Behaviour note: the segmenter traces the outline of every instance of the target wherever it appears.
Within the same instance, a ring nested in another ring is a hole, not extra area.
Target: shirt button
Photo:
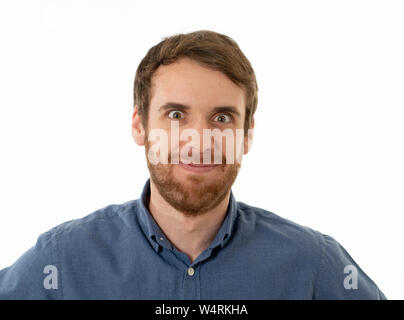
[[[163,241],[165,239],[162,237],[160,237],[160,240]]]
[[[191,266],[190,268],[188,268],[187,272],[189,276],[193,276],[194,274],[194,270]]]

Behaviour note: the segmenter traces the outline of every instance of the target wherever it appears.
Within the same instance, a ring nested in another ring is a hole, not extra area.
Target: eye
[[[174,110],[170,112],[169,111],[168,117],[169,115],[169,118],[176,120],[183,118],[184,116],[183,112],[182,112],[178,110]]]
[[[231,116],[226,114],[222,114],[218,115],[214,118],[215,120],[216,121],[224,123],[229,123],[231,120]]]

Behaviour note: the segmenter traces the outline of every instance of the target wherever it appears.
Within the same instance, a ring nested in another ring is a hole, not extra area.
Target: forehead
[[[161,65],[155,72],[151,80],[151,94],[150,107],[169,102],[176,102],[191,105],[207,106],[224,105],[232,105],[238,108],[243,112],[245,105],[245,94],[243,89],[234,83],[223,73],[219,71],[210,69],[189,58],[181,58],[174,63],[167,65]]]

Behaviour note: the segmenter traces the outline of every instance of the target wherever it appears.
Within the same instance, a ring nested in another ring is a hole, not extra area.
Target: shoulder
[[[50,290],[45,284],[47,274],[57,278],[58,270],[62,271],[62,266],[67,261],[79,261],[90,254],[97,254],[97,250],[104,248],[114,242],[114,238],[122,236],[124,228],[130,228],[135,220],[134,215],[136,214],[137,200],[133,200],[120,204],[113,204],[97,210],[81,218],[64,222],[39,235],[35,244],[21,256],[9,267],[0,270],[0,299],[59,299],[63,297],[62,290]],[[51,289],[59,289],[56,280],[56,288]]]
[[[269,211],[238,202],[238,221],[237,226],[239,230],[261,247],[271,249],[271,256],[275,253],[278,260],[288,262],[311,271],[314,289],[313,298],[318,299],[382,299],[386,298],[376,285],[359,266],[342,245],[331,236],[279,216]],[[347,281],[353,279],[347,278],[347,273],[353,271],[355,286],[347,285]]]
[[[138,200],[131,200],[120,204],[111,204],[96,210],[80,218],[69,220],[57,225],[48,231],[58,238],[83,236],[92,234],[90,232],[97,232],[114,231],[122,230],[123,227],[130,227],[134,222],[138,204]]]
[[[131,228],[133,231],[133,226],[136,222],[136,216],[138,200],[132,200],[119,204],[111,204],[96,210],[80,218],[69,220],[55,226],[39,236],[34,248],[37,256],[47,256],[50,252],[59,265],[68,261],[74,261],[87,258],[89,259],[117,243],[120,243],[122,239],[126,239],[131,232],[126,232]]]
[[[287,272],[306,278],[309,281],[314,281],[315,275],[321,264],[322,254],[322,234],[312,228],[302,225],[280,216],[270,211],[239,202],[236,226],[236,232],[240,248],[246,247],[247,251],[259,252],[260,256],[271,261],[276,261],[276,264],[286,272],[286,268],[293,268]]]
[[[319,252],[321,251],[322,239],[323,235],[322,233],[307,226],[302,225],[280,216],[270,211],[249,205],[243,202],[238,202],[238,224],[239,228],[253,231],[255,235],[263,237],[267,239],[285,244],[296,245],[300,247],[306,247],[312,251],[314,247]]]

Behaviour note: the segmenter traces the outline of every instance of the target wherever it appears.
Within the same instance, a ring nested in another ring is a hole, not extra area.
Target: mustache
[[[226,164],[227,157],[225,153],[215,154],[212,149],[206,150],[202,152],[193,151],[190,149],[187,151],[182,152],[174,151],[168,153],[168,162],[172,164],[174,159],[177,164],[181,160],[185,159],[191,163],[202,164],[204,163],[209,164],[215,164],[215,155],[217,158],[216,164],[222,164],[222,165]]]

